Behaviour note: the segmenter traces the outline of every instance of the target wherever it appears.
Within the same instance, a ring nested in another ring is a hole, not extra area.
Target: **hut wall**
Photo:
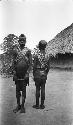
[[[59,53],[55,56],[57,57],[51,57],[50,62],[51,67],[56,67],[69,68],[73,68],[73,54],[69,53],[61,54]]]

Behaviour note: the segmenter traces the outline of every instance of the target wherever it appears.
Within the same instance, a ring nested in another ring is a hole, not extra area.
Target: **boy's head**
[[[19,41],[18,41],[20,45],[21,46],[25,46],[26,42],[26,36],[23,34],[22,33],[19,37]]]
[[[39,43],[39,49],[41,50],[45,50],[47,43],[45,40],[41,40]]]

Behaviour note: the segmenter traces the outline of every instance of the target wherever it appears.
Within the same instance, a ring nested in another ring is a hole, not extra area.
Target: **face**
[[[22,39],[20,40],[19,41],[20,46],[24,46],[26,42],[27,41]]]

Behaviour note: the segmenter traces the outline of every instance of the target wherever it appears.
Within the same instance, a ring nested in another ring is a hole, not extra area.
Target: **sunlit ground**
[[[30,76],[30,85],[31,86],[27,87],[27,96],[25,105],[26,111],[26,113],[24,114],[22,114],[19,112],[16,114],[13,113],[13,109],[15,108],[16,104],[15,89],[15,85],[11,78],[4,78],[0,77],[0,90],[1,88],[0,99],[1,121],[1,125],[36,125],[73,125],[73,73],[72,71],[56,70],[50,70],[47,81],[46,86],[46,94],[45,105],[45,109],[43,110],[38,109],[34,109],[33,110],[32,105],[35,104],[35,87],[33,79]]]

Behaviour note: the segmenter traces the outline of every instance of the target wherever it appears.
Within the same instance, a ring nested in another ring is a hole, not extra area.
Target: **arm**
[[[29,73],[31,71],[32,63],[32,55],[30,49],[27,54],[29,62],[29,66],[28,71]]]
[[[37,64],[37,57],[35,55],[33,62],[33,77],[34,75],[36,70]]]
[[[31,70],[32,62],[32,57],[30,49],[27,53],[28,63],[29,67],[25,76],[26,78],[26,82],[28,85],[29,87],[29,74]]]
[[[12,69],[13,77],[13,81],[16,81],[17,79],[16,73],[16,69],[15,60],[13,59]]]
[[[50,67],[50,63],[48,59],[48,62],[46,64],[46,69],[45,70],[47,74],[48,74]]]
[[[12,65],[13,73],[17,72],[15,71],[16,69],[16,63],[17,51],[15,46],[13,49],[12,55],[13,53],[13,60]]]

